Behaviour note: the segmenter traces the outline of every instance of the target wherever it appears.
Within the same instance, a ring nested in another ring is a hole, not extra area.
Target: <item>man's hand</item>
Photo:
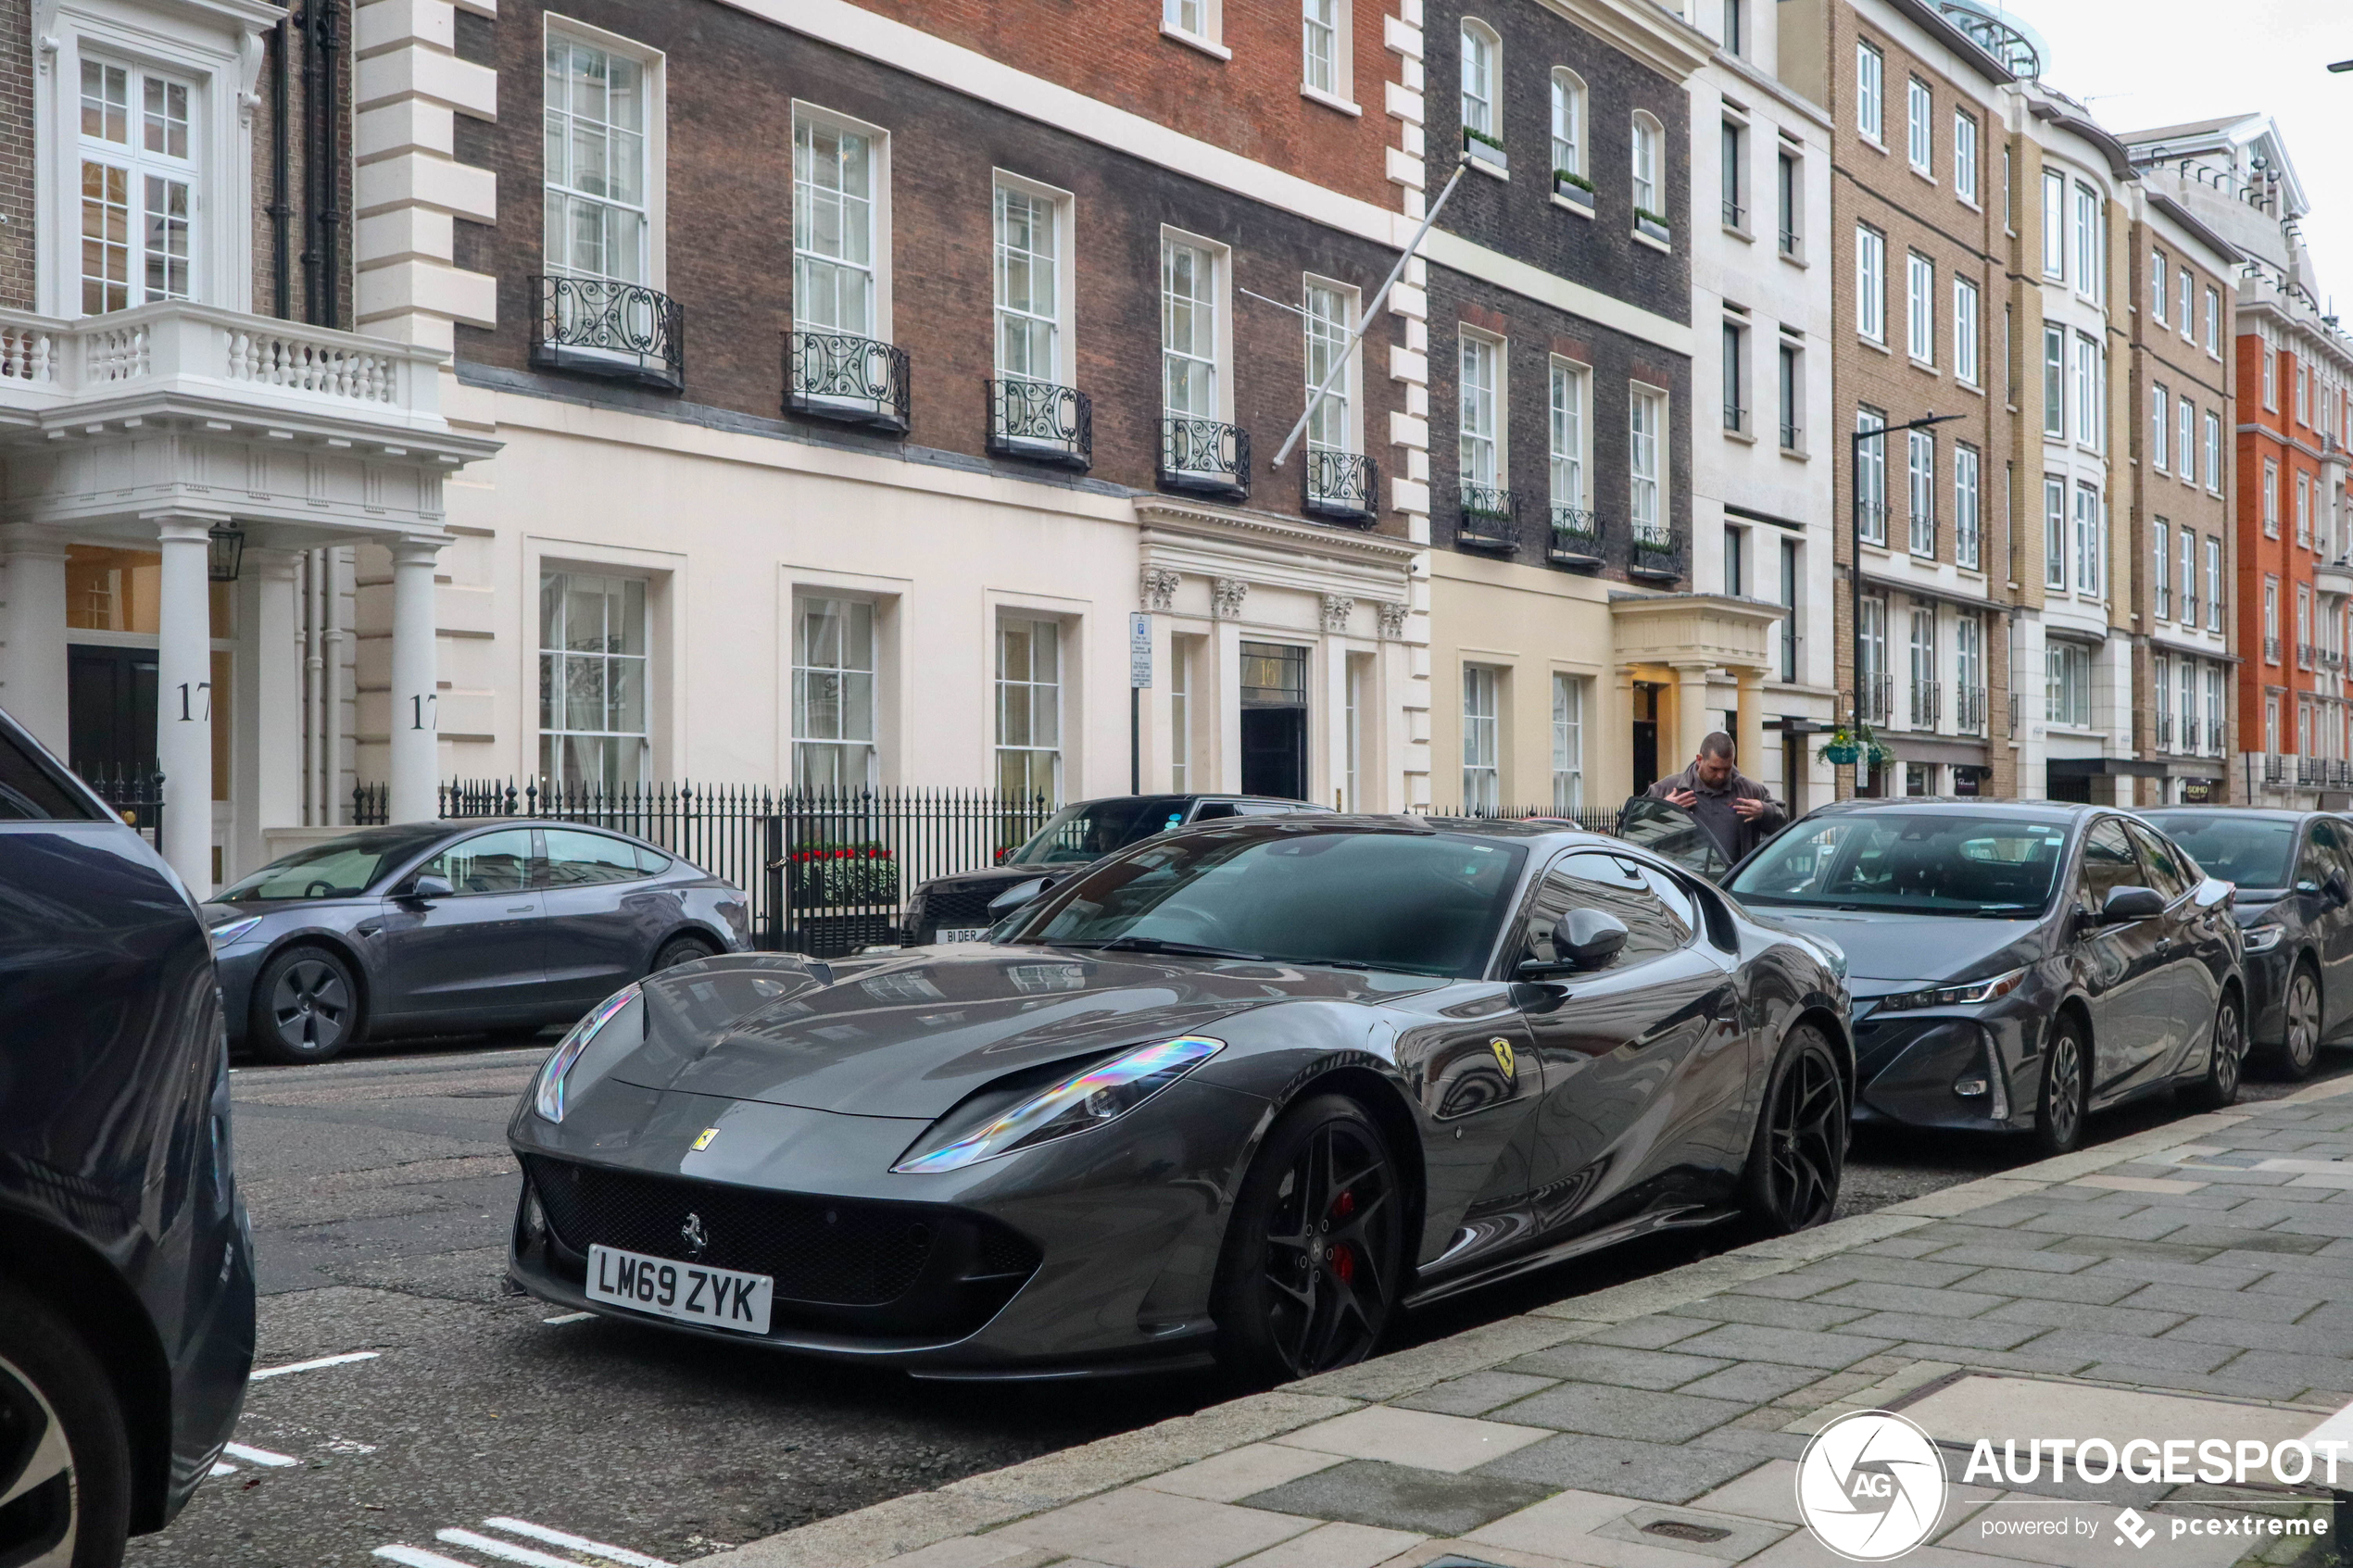
[[[1768,802],[1759,799],[1745,797],[1735,797],[1731,804],[1736,814],[1744,821],[1754,821],[1764,813]]]
[[[1678,789],[1671,792],[1664,797],[1668,804],[1680,808],[1688,809],[1696,803],[1696,793],[1689,789]]]

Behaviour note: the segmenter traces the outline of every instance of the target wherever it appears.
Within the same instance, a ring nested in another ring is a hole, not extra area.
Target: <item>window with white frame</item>
[[[2223,611],[2221,540],[2219,536],[2209,534],[2204,542],[2205,594],[2207,625],[2208,631],[2221,631]]]
[[[192,119],[199,90],[188,82],[85,54],[81,60],[79,154],[81,183],[81,313],[104,314],[158,300],[194,298],[197,285],[195,274],[199,132]]]
[[[1912,359],[1925,363],[1933,363],[1933,335],[1934,270],[1931,259],[1917,252],[1907,252],[1907,351]]]
[[[2280,406],[2278,396],[2278,350],[2266,334],[2259,333],[2258,339],[2262,406],[2268,410],[2277,411]]]
[[[2098,375],[2100,345],[2088,335],[2080,332],[2076,335],[2074,370],[2076,438],[2078,442],[2097,448],[2104,423]]]
[[[2195,318],[2193,307],[2195,287],[2193,276],[2188,267],[2184,266],[2178,270],[2178,300],[2175,323],[2184,340],[2194,340],[2195,330]]]
[[[1856,483],[1861,537],[1867,542],[1885,546],[1887,486],[1885,441],[1883,437],[1856,443]],[[1880,409],[1858,406],[1856,427],[1858,433],[1884,432],[1887,418]]]
[[[2311,638],[2310,621],[2311,603],[2309,584],[2298,583],[2296,587],[2296,638],[2297,646],[2296,659],[2299,665],[2309,668],[2311,662],[2309,656]]]
[[[2184,753],[2195,754],[2205,749],[2197,723],[2197,662],[2183,659],[2179,663],[2179,705],[2181,728],[2176,749]]]
[[[2294,387],[2295,391],[2294,416],[2296,423],[2309,426],[2311,422],[2309,387],[2310,380],[2309,367],[2299,359],[2296,366]]]
[[[994,188],[994,274],[997,373],[1002,379],[1043,383],[1063,381],[1061,345],[1060,207],[1051,198],[1000,182]]]
[[[1936,552],[1935,505],[1935,446],[1932,433],[1923,429],[1907,432],[1907,462],[1910,553],[1932,560]]]
[[[1794,684],[1799,678],[1799,655],[1802,582],[1801,543],[1797,539],[1783,537],[1779,544],[1779,603],[1785,611],[1777,632],[1779,679]]]
[[[1306,433],[1309,452],[1352,453],[1355,447],[1351,380],[1353,369],[1349,354],[1354,303],[1353,294],[1334,284],[1310,280],[1303,286],[1307,396],[1314,399]],[[1331,383],[1319,399],[1315,395],[1328,377]]]
[[[1735,56],[1744,55],[1746,39],[1745,18],[1745,0],[1722,0],[1721,16],[1723,47]]]
[[[1907,158],[1913,168],[1924,173],[1931,171],[1932,123],[1932,102],[1931,91],[1926,82],[1915,76],[1907,80]]]
[[[2206,669],[2206,689],[2207,750],[2219,756],[2223,751],[2226,714],[2222,666],[2210,664]]]
[[[2295,512],[2296,541],[2299,546],[2308,546],[2311,544],[2310,488],[2309,476],[2299,470],[2296,476]]]
[[[1875,143],[1884,143],[1882,84],[1884,70],[1883,55],[1880,48],[1868,42],[1858,42],[1856,62],[1856,99],[1857,129],[1863,136]]]
[[[2159,325],[2167,324],[2171,286],[2170,266],[2165,252],[2152,250],[2150,254],[2150,272],[2149,297],[2152,318]]]
[[[1558,173],[1586,179],[1586,131],[1587,96],[1584,82],[1574,71],[1555,68],[1551,76],[1551,132],[1553,169]]]
[[[646,782],[648,758],[647,583],[640,578],[548,569],[540,573],[539,659],[539,772],[544,779],[567,784],[627,785]]]
[[[1664,497],[1667,394],[1634,383],[1629,392],[1629,508],[1633,538],[1638,542],[1665,543],[1667,524]]]
[[[1910,705],[1910,726],[1916,730],[1933,730],[1937,718],[1937,611],[1931,603],[1915,600],[1909,618]]]
[[[1193,721],[1191,703],[1191,638],[1172,635],[1168,661],[1170,702],[1170,788],[1178,793],[1189,791],[1191,782],[1191,728]],[[1353,706],[1353,682],[1351,685],[1351,758],[1353,761],[1355,712]]]
[[[1954,373],[1958,381],[1972,386],[1981,384],[1981,358],[1980,293],[1976,282],[1957,276],[1954,282]]]
[[[2278,466],[2274,459],[2266,458],[2263,467],[2261,491],[2261,518],[2263,533],[2267,537],[2278,537],[2280,529],[2280,489]]]
[[[2280,702],[2276,696],[2266,697],[2264,726],[2264,743],[2266,752],[2276,754],[2280,747]]]
[[[1496,340],[1465,330],[1459,339],[1458,467],[1460,482],[1465,487],[1501,488],[1502,461],[1500,408],[1504,390],[1501,345]]]
[[[2170,744],[2171,737],[2164,734],[2171,710],[2171,661],[2163,655],[2157,655],[2152,661],[2152,692],[2154,715],[2159,721],[2158,744],[2162,749],[2174,749]]]
[[[1302,82],[1305,87],[1335,98],[1350,97],[1343,81],[1343,27],[1346,19],[1341,10],[1341,0],[1302,0]]]
[[[2205,307],[2204,314],[2204,348],[2211,355],[2219,355],[2220,349],[2221,316],[2221,312],[2220,293],[2216,288],[2208,287],[2204,290]]]
[[[1552,680],[1552,773],[1554,811],[1565,815],[1574,814],[1582,805],[1584,680],[1565,672],[1555,672]]]
[[[2173,616],[2172,591],[2171,571],[2171,541],[2170,526],[2164,519],[2155,519],[2151,525],[2152,558],[2151,584],[2155,617],[2161,620],[2171,620]]]
[[[2196,482],[2196,467],[2195,404],[2185,395],[2178,400],[2177,408],[2175,455],[2178,477],[2185,483],[2194,485]]]
[[[994,687],[997,787],[1002,795],[1059,804],[1062,776],[1062,669],[1060,624],[1052,621],[1007,618],[996,629]]]
[[[1888,623],[1888,602],[1884,596],[1873,593],[1861,599],[1859,624],[1859,689],[1864,695],[1863,707],[1867,713],[1877,712],[1879,721],[1892,721],[1891,703],[1882,696],[1888,671],[1887,627]]]
[[[1639,216],[1646,216],[1662,224],[1667,221],[1660,191],[1660,151],[1664,138],[1659,122],[1645,111],[1636,111],[1631,121],[1631,167],[1633,204]]]
[[[1466,19],[1460,29],[1462,125],[1466,132],[1492,141],[1502,140],[1497,105],[1500,44],[1495,34],[1481,22]]]
[[[2078,594],[2090,597],[2100,597],[2104,578],[2105,536],[2102,522],[2102,500],[2097,487],[2079,481],[2075,495],[2075,583]]]
[[[2060,326],[2046,323],[2044,330],[2043,370],[2043,432],[2047,438],[2064,439],[2066,428],[2066,403],[2064,387],[2065,330]]]
[[[1748,226],[1745,170],[1747,161],[1748,130],[1745,122],[1729,116],[1721,121],[1719,138],[1719,190],[1722,225],[1744,232]]]
[[[1866,225],[1858,225],[1856,232],[1856,326],[1861,337],[1882,345],[1886,341],[1885,238],[1880,232]]]
[[[1981,455],[1977,448],[1958,442],[1954,447],[1955,497],[1955,563],[1965,570],[1980,570],[1982,563],[1982,513]]]
[[[874,606],[865,600],[812,595],[798,597],[794,606],[792,704],[795,785],[800,789],[863,790],[878,783],[875,739],[876,674]]]
[[[1974,206],[1980,200],[1978,167],[1979,126],[1975,117],[1967,111],[1957,109],[1954,121],[1954,182],[1957,194]]]
[[[1778,345],[1777,398],[1780,449],[1785,452],[1797,453],[1803,451],[1803,347],[1785,335]]]
[[[2081,643],[2054,639],[2046,644],[2046,720],[2050,722],[2086,728],[2092,723],[2092,691],[2091,649]]]
[[[1162,248],[1163,408],[1164,420],[1222,420],[1218,257],[1209,247],[1164,236]]]
[[[1954,619],[1954,638],[1957,700],[1956,707],[1957,726],[1964,733],[1975,733],[1982,728],[1984,721],[1983,694],[1986,686],[1983,654],[1983,623],[1975,612],[1962,612]]]
[[[2280,663],[2279,641],[2280,621],[2278,583],[2276,577],[2266,575],[2263,588],[2263,633],[2265,640],[2264,661],[2271,663]]]
[[[1218,0],[1163,0],[1163,26],[1164,30],[1185,34],[1192,38],[1215,43],[1218,31]]]
[[[2220,415],[2208,410],[2203,415],[2204,432],[2203,452],[2205,485],[2209,492],[2218,495],[2221,492],[2221,434]]]
[[[2184,629],[2196,629],[2199,617],[2198,584],[2196,575],[2196,535],[2193,530],[2185,526],[2179,530],[2178,577],[2181,604],[2180,618]]]
[[[1462,809],[1468,815],[1494,815],[1500,809],[1500,771],[1498,671],[1491,667],[1466,664],[1463,671],[1462,746]]]
[[[2067,495],[2066,481],[2058,476],[2046,474],[2044,488],[2044,510],[2045,554],[2045,586],[2055,590],[2063,590],[2066,584]]]
[[[2076,286],[2079,292],[2096,300],[2102,295],[2105,234],[2098,197],[2091,188],[2079,182],[2075,188]]]
[[[795,117],[795,324],[801,329],[868,337],[879,336],[876,225],[877,150],[872,137],[801,112]]]
[[[2152,384],[2150,395],[2150,425],[2149,459],[2152,467],[2158,471],[2166,471],[2169,466],[2168,437],[2170,428],[2171,396],[2163,383]]]
[[[1550,500],[1556,515],[1564,510],[1585,511],[1590,506],[1587,480],[1587,459],[1589,373],[1580,367],[1556,358],[1551,360],[1549,395]]]
[[[1721,325],[1720,368],[1722,383],[1723,426],[1727,431],[1745,434],[1752,433],[1747,390],[1749,329],[1744,320],[1728,314]]]
[[[2054,280],[2064,278],[2066,252],[2067,182],[2063,174],[2055,170],[2045,170],[2044,176],[2042,256],[2044,275]]]

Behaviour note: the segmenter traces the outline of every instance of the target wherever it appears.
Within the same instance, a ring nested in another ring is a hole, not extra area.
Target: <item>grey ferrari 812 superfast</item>
[[[1820,1223],[1836,1206],[1856,1073],[1841,954],[1830,942],[1762,924],[1718,889],[1622,841],[1544,824],[1320,815],[1228,821],[1150,838],[1017,905],[984,940],[824,961],[777,954],[726,954],[661,972],[613,994],[551,1053],[509,1127],[526,1176],[512,1236],[511,1276],[546,1300],[711,1337],[963,1378],[1065,1376],[1221,1362],[1256,1380],[1296,1378],[1372,1354],[1403,1311],[1651,1231],[1733,1221],[1770,1234]]]

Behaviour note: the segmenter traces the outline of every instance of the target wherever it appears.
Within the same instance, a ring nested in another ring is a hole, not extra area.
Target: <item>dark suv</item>
[[[219,1457],[241,1409],[255,1343],[255,1280],[248,1227],[233,1185],[225,1036],[209,940],[189,891],[141,838],[5,715],[0,713],[0,1563],[117,1564],[127,1536],[156,1531],[172,1518]]]

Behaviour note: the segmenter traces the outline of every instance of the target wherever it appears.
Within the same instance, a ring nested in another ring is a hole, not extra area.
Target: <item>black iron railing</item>
[[[1158,478],[1162,487],[1238,500],[1247,497],[1251,486],[1251,450],[1248,432],[1226,422],[1173,415],[1163,419]]]
[[[909,427],[911,400],[911,362],[906,350],[887,343],[850,333],[794,330],[787,334],[786,411],[870,426],[902,434]]]
[[[1883,727],[1892,723],[1894,681],[1891,674],[1867,674],[1862,684],[1863,698],[1863,721],[1876,727]]]
[[[1916,731],[1931,731],[1935,729],[1941,717],[1941,684],[1934,681],[1914,680],[1911,684],[1910,727]]]
[[[1303,474],[1303,510],[1313,517],[1354,524],[1370,524],[1377,517],[1378,476],[1377,464],[1371,457],[1327,448],[1309,448]]]
[[[1962,685],[1956,688],[1957,705],[1957,724],[1960,733],[1967,734],[1983,734],[1988,718],[1988,695],[1985,687]]]
[[[674,392],[684,386],[683,308],[674,299],[646,285],[606,279],[540,275],[533,278],[541,301],[529,358],[535,366],[632,380]]]
[[[1484,551],[1512,552],[1517,549],[1520,540],[1516,500],[1512,491],[1466,483],[1459,485],[1460,511],[1457,539],[1461,546]]]
[[[1628,570],[1630,576],[1657,581],[1678,581],[1685,574],[1681,552],[1667,525],[1635,523],[1631,532],[1631,546]]]
[[[991,454],[1051,462],[1085,471],[1091,464],[1092,421],[1090,397],[1076,389],[1023,378],[985,381],[988,410],[988,449]]]
[[[1865,542],[1884,546],[1887,538],[1886,530],[1887,508],[1883,501],[1862,500],[1856,503],[1856,514],[1861,535]]]
[[[1603,522],[1591,509],[1556,506],[1551,508],[1551,533],[1547,555],[1552,562],[1589,568],[1602,564]]]
[[[153,770],[110,770],[94,768],[79,771],[84,783],[129,825],[149,838],[159,851],[161,847],[160,827],[164,800],[164,774]]]

